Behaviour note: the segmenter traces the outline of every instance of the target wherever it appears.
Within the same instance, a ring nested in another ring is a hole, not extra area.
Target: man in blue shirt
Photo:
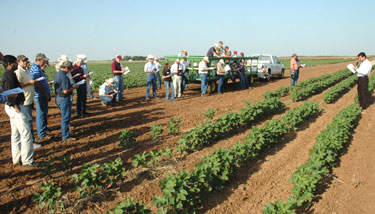
[[[46,76],[41,68],[44,65],[48,62],[48,58],[42,53],[37,53],[35,64],[31,67],[30,71],[30,75],[33,80],[43,77],[46,78],[38,82],[40,83],[35,85],[35,92],[34,99],[36,103],[36,119],[37,133],[40,140],[45,141],[50,139],[51,137],[46,134],[47,125],[48,103],[51,97],[49,84],[48,84]]]
[[[75,139],[70,136],[69,131],[69,124],[71,119],[72,99],[72,94],[73,90],[78,88],[79,85],[72,86],[71,82],[67,74],[71,72],[73,68],[71,61],[66,61],[62,63],[59,71],[55,74],[54,78],[54,82],[56,99],[55,101],[61,112],[61,125],[62,141],[74,141]]]

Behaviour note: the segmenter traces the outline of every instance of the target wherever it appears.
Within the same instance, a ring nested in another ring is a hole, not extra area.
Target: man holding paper
[[[73,90],[79,88],[79,84],[72,85],[67,74],[71,72],[73,68],[71,61],[66,61],[61,64],[59,72],[55,74],[54,78],[54,82],[56,98],[56,103],[59,108],[61,112],[61,125],[62,141],[74,141],[75,139],[70,136],[69,129],[69,124],[71,119],[72,99],[71,97]]]
[[[34,81],[38,79],[39,84],[34,84],[35,92],[34,99],[36,103],[36,123],[38,135],[39,139],[43,141],[50,139],[51,137],[46,135],[47,125],[48,103],[50,100],[51,96],[50,92],[50,88],[44,72],[41,67],[47,63],[49,59],[42,53],[38,53],[36,56],[35,65],[34,63],[30,70],[30,75]]]
[[[371,62],[366,58],[366,54],[364,52],[360,52],[357,56],[358,56],[358,58],[361,63],[359,67],[351,65],[348,65],[348,69],[350,66],[350,70],[354,73],[357,73],[358,77],[358,82],[357,80],[358,85],[357,88],[358,92],[358,96],[360,105],[363,109],[367,108],[368,104],[369,97],[368,96],[368,76],[371,72],[372,66]]]
[[[125,68],[122,68],[122,63],[121,65],[122,57],[121,55],[117,55],[114,62],[112,64],[112,72],[114,76],[113,78],[115,82],[117,91],[118,91],[117,97],[117,101],[122,101],[123,99],[124,84],[123,75],[125,71]]]
[[[76,118],[83,118],[89,116],[89,115],[86,111],[87,90],[87,83],[78,86],[80,87],[77,89],[77,93],[76,112]],[[77,83],[83,80],[85,80],[86,82],[86,78],[90,75],[84,73],[84,71],[82,67],[81,67],[83,63],[83,59],[81,58],[77,58],[75,63],[73,66],[73,70],[71,74],[75,83]]]
[[[11,147],[13,164],[17,164],[21,162],[24,166],[35,167],[33,158],[34,150],[31,134],[29,127],[27,123],[27,119],[21,110],[23,104],[25,100],[25,97],[23,93],[19,93],[17,96],[9,97],[5,105],[5,111],[10,118],[11,130]],[[14,56],[7,55],[4,56],[5,72],[2,78],[2,85],[4,90],[7,91],[12,89],[16,89],[21,87],[16,75],[14,72],[17,68],[17,60]]]

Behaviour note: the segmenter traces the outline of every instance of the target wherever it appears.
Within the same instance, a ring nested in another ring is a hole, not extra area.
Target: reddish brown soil
[[[60,142],[60,112],[52,101],[50,105],[48,121],[52,139],[34,153],[35,162],[45,162],[54,157],[70,154],[72,159],[72,171],[52,172],[52,178],[42,175],[43,169],[26,169],[21,166],[13,166],[11,159],[10,142],[10,127],[8,118],[1,105],[0,136],[0,177],[0,213],[45,213],[31,199],[33,193],[37,192],[42,181],[53,181],[63,188],[63,199],[69,203],[64,213],[103,213],[130,197],[143,201],[155,211],[155,207],[150,203],[154,194],[161,194],[159,183],[167,172],[175,172],[182,169],[191,169],[201,158],[220,147],[228,147],[243,139],[251,129],[245,129],[236,135],[218,142],[211,146],[186,156],[177,155],[170,160],[154,167],[133,169],[130,165],[133,156],[141,152],[175,146],[177,139],[182,135],[170,137],[165,130],[157,144],[149,139],[149,127],[155,123],[165,126],[171,118],[182,118],[182,132],[192,128],[204,119],[203,113],[209,108],[217,109],[217,116],[232,110],[238,110],[244,106],[243,102],[250,99],[252,103],[262,100],[262,93],[288,85],[290,80],[288,75],[284,80],[274,79],[270,83],[256,82],[250,90],[234,91],[230,86],[226,87],[223,95],[216,94],[200,98],[199,85],[191,84],[185,96],[175,102],[165,102],[164,90],[157,91],[161,99],[146,103],[144,95],[145,88],[138,88],[124,91],[126,102],[114,107],[106,108],[97,100],[88,100],[88,111],[94,115],[88,118],[72,120],[71,131],[73,137],[80,138],[75,142]],[[200,213],[260,213],[267,203],[276,199],[286,200],[291,191],[292,185],[287,181],[296,168],[308,159],[308,152],[315,142],[314,138],[330,123],[334,115],[341,109],[352,103],[357,89],[354,88],[332,105],[323,104],[322,94],[311,97],[309,100],[319,101],[324,111],[320,117],[310,121],[295,134],[288,136],[286,141],[241,169],[223,191],[213,193],[199,210]],[[327,184],[326,190],[309,211],[319,213],[370,213],[374,208],[375,170],[374,166],[375,134],[372,130],[375,115],[371,113],[375,109],[373,106],[364,111],[347,150],[345,150],[338,167],[334,169],[332,179]],[[119,188],[104,192],[87,200],[80,199],[71,180],[71,175],[79,172],[83,163],[103,163],[121,156],[127,169],[126,181]],[[327,73],[332,73],[345,67],[346,63],[310,67],[302,70],[300,80],[304,80]],[[126,150],[119,146],[119,132],[126,128],[139,133],[136,149]],[[292,103],[288,96],[282,99],[290,109],[304,102]],[[263,121],[256,125],[263,125]]]

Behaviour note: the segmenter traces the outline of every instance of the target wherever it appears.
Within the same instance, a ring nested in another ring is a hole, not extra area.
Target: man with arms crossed
[[[11,144],[12,158],[13,164],[17,164],[21,162],[25,166],[32,167],[36,167],[33,157],[34,149],[30,131],[29,127],[27,123],[27,119],[21,111],[22,106],[25,100],[24,94],[20,93],[15,97],[8,97],[8,100],[5,105],[5,111],[10,118],[11,130]],[[4,90],[8,90],[16,88],[21,88],[21,86],[14,71],[17,69],[17,60],[14,56],[10,55],[4,56],[5,72],[2,78],[2,85]]]

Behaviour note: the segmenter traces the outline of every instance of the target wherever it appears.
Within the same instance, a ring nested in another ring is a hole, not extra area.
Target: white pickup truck
[[[284,67],[283,62],[279,61],[277,57],[269,54],[253,54],[255,55],[251,55],[251,57],[258,57],[258,66],[257,70],[258,78],[268,81],[270,80],[271,76],[276,76],[280,78],[284,78]],[[248,66],[252,66],[250,67],[256,66],[256,61],[248,61]]]

